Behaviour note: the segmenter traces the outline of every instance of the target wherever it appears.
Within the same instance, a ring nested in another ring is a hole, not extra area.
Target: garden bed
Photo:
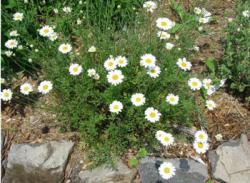
[[[13,95],[11,102],[2,102],[2,130],[5,136],[5,141],[2,151],[2,161],[6,161],[11,144],[34,144],[52,141],[68,140],[75,142],[75,146],[67,164],[64,174],[64,181],[74,180],[78,173],[105,163],[114,164],[119,158],[132,169],[138,167],[139,160],[145,156],[167,158],[189,158],[200,161],[209,165],[207,154],[203,153],[199,154],[193,146],[194,136],[197,131],[205,130],[209,137],[209,150],[215,149],[222,143],[231,139],[238,139],[244,132],[250,140],[250,117],[249,104],[247,100],[247,92],[241,92],[237,96],[236,87],[233,91],[229,88],[235,80],[229,80],[211,96],[207,94],[207,88],[194,89],[188,85],[190,78],[211,79],[217,84],[228,75],[220,70],[220,66],[229,62],[224,55],[228,54],[225,50],[225,39],[229,33],[225,33],[226,26],[231,23],[239,10],[250,8],[246,4],[239,8],[234,1],[221,2],[215,1],[208,3],[192,1],[159,1],[156,9],[147,12],[147,8],[143,7],[143,1],[138,0],[133,4],[112,4],[103,11],[107,13],[103,16],[85,13],[97,11],[100,5],[81,3],[77,6],[72,2],[67,5],[76,9],[66,9],[59,2],[54,5],[56,9],[51,10],[52,2],[45,5],[41,3],[27,5],[20,2],[16,4],[11,1],[3,5],[4,23],[7,34],[2,35],[4,42],[9,39],[8,31],[20,28],[20,34],[28,37],[17,36],[18,41],[23,44],[24,51],[18,49],[16,56],[4,56],[2,77],[6,79],[1,88],[11,88]],[[29,83],[36,89],[42,81],[52,81],[53,89],[47,92],[34,89],[29,96],[19,91],[22,83]],[[211,14],[211,20],[206,24],[199,23],[198,15],[193,12],[194,7],[205,7]],[[168,146],[155,138],[156,133],[159,129],[174,135],[175,143]],[[12,24],[6,23],[12,19],[12,7],[17,11],[22,7],[26,9],[29,15],[24,13],[23,22],[17,20]],[[58,34],[55,40],[41,32],[44,25],[50,25],[52,30]],[[170,26],[166,30],[163,24],[156,26],[159,17],[168,17]],[[193,64],[191,68],[179,66],[176,62],[185,58]],[[216,109],[208,110],[207,100],[213,100],[216,104]],[[152,68],[147,66],[147,58],[157,61]],[[140,182],[139,174],[133,175],[134,182]],[[30,31],[25,29],[31,22],[35,22]],[[176,98],[172,101],[166,97],[173,93]],[[165,31],[170,33],[165,37],[158,31]],[[140,96],[145,102],[137,101],[136,97]],[[117,64],[113,69],[109,62]],[[37,14],[35,18],[35,9],[30,10],[37,6]],[[114,79],[114,74],[122,78]],[[34,16],[27,21],[27,16]],[[153,110],[155,116],[150,116]],[[123,61],[119,65],[119,58]],[[226,68],[231,69],[229,63]]]

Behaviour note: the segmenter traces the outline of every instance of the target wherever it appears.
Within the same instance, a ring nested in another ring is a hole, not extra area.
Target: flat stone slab
[[[142,183],[204,183],[207,178],[208,178],[208,174],[207,167],[204,165],[191,159],[181,159],[179,158],[171,159],[149,158],[145,158],[141,160],[139,170],[140,178]],[[159,166],[163,163],[161,162],[170,162],[175,166],[176,170],[176,175],[171,178],[171,179],[167,180],[163,179],[160,175],[158,171]]]
[[[216,150],[210,151],[209,152],[209,160],[211,164],[212,170],[212,175],[215,179],[230,183],[249,183],[250,181],[250,144],[247,139],[247,135],[241,135],[241,138],[238,140],[233,140],[226,142],[219,146]]]
[[[117,167],[114,169],[108,168],[104,166],[101,166],[96,168],[92,170],[81,171],[79,174],[80,179],[80,183],[130,183],[133,179],[136,174],[136,171],[137,170],[128,168],[122,161],[118,161],[115,167]]]
[[[10,152],[9,150],[6,172],[4,179],[4,183],[59,183],[63,181],[64,177],[64,170],[70,153],[73,147],[74,143],[70,141],[52,141],[47,143],[39,144],[15,144],[11,145]]]

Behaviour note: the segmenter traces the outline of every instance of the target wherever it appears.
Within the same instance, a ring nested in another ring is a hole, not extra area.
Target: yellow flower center
[[[167,142],[169,142],[169,138],[166,136],[165,138],[164,136],[164,141]]]
[[[203,139],[204,137],[203,133],[202,135],[201,133],[199,136],[200,139]]]
[[[150,115],[151,118],[155,118],[156,116],[155,112],[151,112]]]
[[[63,48],[64,51],[68,50],[68,48],[69,47],[65,46]]]
[[[149,58],[148,58],[144,61],[148,64],[149,64],[153,61]]]
[[[108,64],[109,66],[113,66],[113,62],[109,62]]]
[[[119,64],[123,64],[125,62],[121,59],[117,62],[119,62]]]
[[[196,82],[192,82],[192,86],[198,86],[198,83]]]
[[[167,27],[167,22],[161,22],[161,26],[165,27],[166,25]]]
[[[119,78],[120,77],[116,74],[112,76],[113,81],[114,80],[118,80]]]
[[[153,68],[151,71],[152,74],[155,74],[156,72],[155,68],[154,70]]]
[[[73,70],[73,72],[76,72],[74,73],[78,72],[78,68],[76,67],[74,67]]]
[[[49,31],[49,29],[44,29],[44,33],[48,33]]]
[[[165,174],[169,174],[170,172],[170,168],[167,167],[163,169],[163,171]]]
[[[119,108],[119,106],[118,105],[114,105],[113,109],[114,107],[114,110],[118,110]]]
[[[4,97],[9,97],[9,93],[5,92],[4,95]]]
[[[183,62],[182,62],[181,66],[183,67],[187,67],[187,63]]]
[[[48,89],[48,85],[44,85],[42,88],[44,89],[42,90],[47,90]]]
[[[29,87],[27,85],[25,88],[24,86],[24,91],[29,91]]]
[[[136,98],[136,102],[141,102],[141,98],[137,97],[139,98]]]
[[[203,143],[199,142],[198,144],[198,148],[203,148]]]
[[[175,102],[175,98],[174,97],[170,97],[170,102]]]

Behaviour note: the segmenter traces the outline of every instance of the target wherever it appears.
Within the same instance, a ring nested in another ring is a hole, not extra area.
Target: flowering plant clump
[[[8,35],[4,37],[4,46],[6,50],[4,57],[7,61],[14,62],[18,65],[20,63],[15,61],[15,53],[18,58],[26,60],[25,67],[19,67],[32,75],[32,70],[27,68],[34,68],[42,73],[37,82],[37,87],[27,82],[23,82],[16,93],[10,89],[10,78],[0,93],[2,100],[7,103],[18,93],[25,97],[32,93],[51,94],[57,99],[51,104],[62,124],[62,130],[68,130],[79,131],[90,158],[97,163],[102,163],[114,158],[126,152],[128,148],[137,149],[142,147],[155,148],[159,146],[158,140],[162,146],[168,147],[174,144],[174,137],[171,129],[174,124],[190,126],[195,122],[200,123],[202,119],[199,108],[195,103],[195,98],[202,88],[210,89],[211,82],[209,79],[201,81],[197,75],[192,73],[193,52],[194,42],[192,31],[198,26],[197,17],[191,14],[186,13],[182,7],[174,3],[173,8],[176,15],[175,20],[165,15],[152,14],[157,12],[157,4],[150,1],[145,4],[142,12],[138,13],[134,22],[123,27],[122,31],[118,31],[107,19],[105,26],[110,26],[110,30],[103,31],[102,27],[95,25],[90,17],[82,17],[83,13],[81,8],[72,9],[73,4],[68,4],[63,7],[58,5],[48,13],[54,16],[41,15],[42,22],[26,18],[36,14],[32,11],[14,15],[13,20],[8,17],[5,21],[15,22],[9,26]],[[175,173],[175,169],[171,163],[163,163],[159,170],[163,178],[167,179],[172,177]],[[118,7],[108,7],[112,14],[106,17],[117,18],[116,12],[112,12],[114,8],[121,14],[126,3]],[[216,107],[215,101],[209,100],[204,103],[210,111]],[[79,1],[79,7],[85,6],[83,1]],[[4,68],[4,75],[9,72],[7,67]],[[28,9],[32,4],[22,5]],[[28,29],[32,21],[36,23]]]

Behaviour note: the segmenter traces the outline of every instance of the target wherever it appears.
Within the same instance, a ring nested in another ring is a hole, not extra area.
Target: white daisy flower
[[[115,113],[117,114],[121,112],[123,108],[123,104],[121,102],[117,101],[113,101],[109,106],[109,108],[110,112]]]
[[[212,110],[217,107],[216,103],[212,100],[206,100],[206,107],[210,110]]]
[[[203,31],[203,27],[201,26],[199,26],[198,29],[200,32]]]
[[[69,13],[73,10],[69,7],[64,7],[63,10],[65,13]]]
[[[209,144],[206,142],[200,142],[196,141],[193,143],[193,147],[198,154],[202,154],[206,152],[209,148]]]
[[[117,63],[116,63],[114,58],[111,56],[104,62],[104,66],[107,71],[115,70],[117,67]]]
[[[167,50],[171,50],[175,45],[171,43],[166,43],[165,47]]]
[[[233,22],[234,19],[230,17],[228,18],[228,22]]]
[[[193,48],[197,53],[200,49],[199,46],[195,45],[194,44]]]
[[[174,136],[173,138],[172,134],[168,133],[164,133],[164,135],[163,133],[160,139],[160,141],[163,145],[168,147],[169,146],[173,144],[174,142]]]
[[[18,41],[15,39],[10,39],[5,43],[5,47],[10,48],[8,49],[13,49],[17,47],[18,45]]]
[[[124,76],[120,70],[112,70],[114,71],[110,71],[107,76],[108,82],[115,86],[123,82]]]
[[[218,141],[222,141],[223,139],[223,138],[222,134],[219,134],[215,135],[216,140]]]
[[[64,43],[60,45],[58,49],[61,53],[65,54],[69,53],[72,49],[72,46],[71,45],[67,43]]]
[[[17,49],[22,50],[23,48],[23,46],[22,45],[18,45]]]
[[[152,13],[156,8],[157,10],[157,4],[153,1],[147,1],[143,4],[143,8],[146,9],[147,12],[151,12]]]
[[[200,90],[202,86],[202,84],[200,80],[196,78],[191,78],[188,80],[188,84],[192,90]]]
[[[159,76],[161,72],[160,67],[156,66],[155,66],[151,68],[150,68],[148,72],[146,73],[149,75],[151,76],[149,77],[155,78],[159,77]]]
[[[209,22],[210,21],[210,17],[200,17],[199,19],[199,23],[201,23],[205,24]]]
[[[5,84],[6,80],[3,78],[1,78],[1,84]]]
[[[59,10],[55,8],[54,10],[53,8],[53,10],[56,15],[59,11]]]
[[[136,106],[140,106],[144,105],[146,99],[145,98],[144,94],[140,93],[136,93],[132,95],[131,100],[132,104]]]
[[[208,134],[203,130],[198,130],[200,131],[196,131],[195,136],[195,141],[200,142],[207,142],[208,140]]]
[[[13,51],[7,50],[9,51],[6,51],[4,52],[7,57],[11,57],[13,55]]]
[[[199,7],[195,7],[194,9],[194,13],[198,15],[200,15],[202,11]]]
[[[247,18],[249,18],[250,16],[250,11],[248,10],[246,10],[242,12],[242,15]]]
[[[150,107],[146,109],[145,114],[145,118],[150,122],[154,123],[160,120],[161,114],[160,112],[152,107]]]
[[[157,37],[158,37],[162,40],[166,40],[170,38],[172,36],[170,34],[164,31],[161,31],[157,32]]]
[[[123,56],[117,56],[115,59],[115,61],[118,67],[123,67],[127,66],[128,62],[127,58]]]
[[[165,135],[167,133],[161,130],[158,130],[155,135],[156,138],[159,142],[162,138],[164,134]]]
[[[100,79],[100,75],[98,74],[96,74],[92,77],[96,80],[99,80]]]
[[[20,88],[20,92],[25,95],[29,95],[29,93],[33,91],[33,86],[29,83],[25,83],[21,85]]]
[[[92,77],[96,75],[97,74],[95,69],[91,68],[92,69],[88,69],[87,72],[89,77]]]
[[[79,75],[82,71],[82,66],[78,64],[74,63],[75,64],[71,64],[69,68],[69,71],[71,75],[75,76]]]
[[[177,64],[179,67],[180,68],[185,71],[190,70],[191,70],[192,65],[191,62],[187,61],[185,57],[183,58],[179,58],[177,62]]]
[[[8,34],[12,37],[16,37],[19,36],[19,35],[17,31],[18,30],[14,30],[12,31]]]
[[[156,62],[156,57],[154,55],[150,54],[143,54],[145,55],[141,56],[140,65],[145,67],[146,68],[154,67]]]
[[[203,79],[202,84],[203,82],[203,87],[208,90],[209,89],[210,89],[212,85],[210,84],[212,84],[212,80],[210,79]]]
[[[96,52],[96,47],[95,46],[91,46],[88,50],[88,52],[92,53],[95,52]]]
[[[53,86],[51,82],[49,81],[43,81],[39,84],[38,89],[38,91],[43,94],[45,94],[49,93],[52,89]]]
[[[44,37],[50,37],[50,35],[54,33],[54,32],[53,28],[47,25],[45,25],[40,29],[39,30],[39,34]]]
[[[81,25],[82,23],[82,21],[79,17],[77,20],[77,25]]]
[[[167,180],[171,178],[175,175],[176,169],[173,165],[172,163],[168,162],[163,162],[160,166],[158,170],[160,175],[161,175],[162,178]]]
[[[10,101],[12,98],[13,93],[12,92],[10,89],[3,89],[1,93],[0,94],[1,99],[4,101]]]
[[[59,35],[55,32],[54,32],[49,36],[49,40],[53,41],[57,40],[58,36]]]
[[[173,105],[177,105],[179,101],[179,96],[177,95],[175,95],[171,93],[172,94],[168,94],[167,98],[166,96],[166,100],[169,104]]]
[[[168,30],[175,26],[175,22],[174,22],[167,18],[158,18],[156,21],[156,26],[161,29],[164,30]]]
[[[16,21],[22,21],[23,19],[23,13],[16,12],[13,16],[13,20]]]

